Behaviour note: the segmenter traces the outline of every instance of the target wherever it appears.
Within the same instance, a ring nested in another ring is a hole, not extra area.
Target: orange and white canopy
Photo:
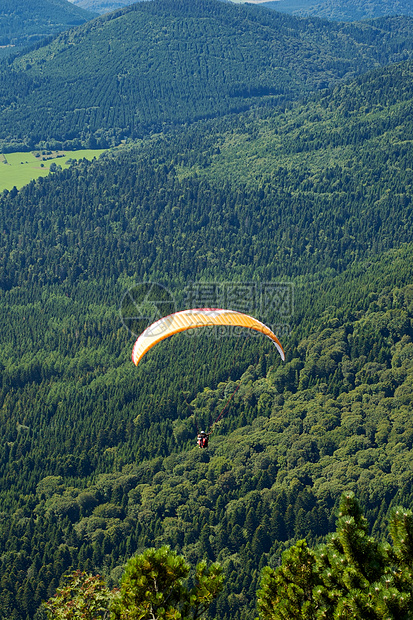
[[[262,333],[271,339],[275,345],[283,361],[285,360],[285,356],[284,351],[277,337],[266,325],[254,318],[243,313],[231,310],[203,308],[201,309],[190,309],[174,313],[158,320],[144,330],[136,341],[133,348],[132,355],[132,360],[136,366],[146,353],[151,348],[161,341],[177,333],[191,329],[202,327],[225,326],[232,326],[249,328]]]

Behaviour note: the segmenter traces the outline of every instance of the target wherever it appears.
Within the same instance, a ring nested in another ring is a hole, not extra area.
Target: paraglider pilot
[[[198,434],[197,439],[197,444],[198,444],[200,448],[206,448],[208,447],[209,435],[204,431],[202,431]]]

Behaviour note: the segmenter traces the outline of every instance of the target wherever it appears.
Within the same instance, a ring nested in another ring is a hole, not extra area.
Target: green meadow
[[[69,166],[71,161],[85,158],[89,160],[99,157],[104,151],[104,149],[92,150],[88,149],[73,151],[55,151],[39,150],[31,152],[20,152],[0,154],[0,191],[10,190],[14,187],[19,189],[31,181],[41,176],[46,176],[55,170],[55,166],[59,166],[64,169]]]

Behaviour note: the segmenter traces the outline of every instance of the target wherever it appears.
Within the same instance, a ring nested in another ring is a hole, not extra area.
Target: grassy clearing
[[[77,160],[85,158],[90,160],[104,152],[104,149],[92,150],[83,149],[76,151],[62,151],[56,152],[44,151],[22,152],[9,153],[0,155],[0,191],[6,190],[11,190],[14,186],[19,189],[31,181],[41,176],[47,176],[50,172],[50,166],[54,164],[63,168],[68,167],[73,159]]]

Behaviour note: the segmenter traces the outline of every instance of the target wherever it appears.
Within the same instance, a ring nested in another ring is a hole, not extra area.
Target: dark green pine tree
[[[376,618],[374,610],[374,595],[370,590],[370,586],[377,583],[384,572],[386,559],[383,547],[367,534],[368,524],[353,493],[347,493],[342,496],[339,509],[339,518],[336,532],[329,537],[327,544],[321,547],[318,554],[318,570],[321,575],[323,586],[317,590],[316,597],[322,606],[328,609],[334,609],[338,618]]]
[[[391,518],[390,531],[394,546],[380,543],[368,534],[367,522],[353,493],[349,492],[343,495],[341,499],[336,532],[327,537],[327,542],[313,550],[308,548],[305,541],[300,541],[283,554],[282,564],[278,569],[265,568],[262,575],[261,588],[258,593],[258,604],[262,620],[285,620],[289,618],[308,620],[408,620],[413,615],[413,514],[401,508],[395,510]]]
[[[282,565],[276,569],[265,567],[262,572],[261,588],[258,592],[258,604],[261,618],[268,620],[310,620],[316,617],[316,604],[313,597],[313,588],[320,583],[316,571],[316,560],[314,552],[308,548],[306,541],[302,540],[283,553]]]

